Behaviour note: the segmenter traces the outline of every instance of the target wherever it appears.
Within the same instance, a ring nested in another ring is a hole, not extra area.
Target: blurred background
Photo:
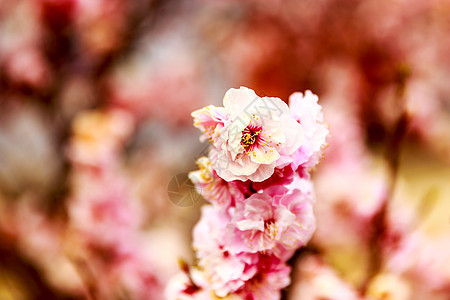
[[[290,261],[293,270],[291,286],[283,294],[283,299],[352,299],[350,295],[372,299],[450,299],[450,0],[272,0],[268,1],[172,0],[0,0],[0,299],[163,299],[163,289],[169,278],[179,271],[179,258],[194,264],[190,234],[204,200],[195,197],[184,203],[169,197],[168,184],[176,176],[196,169],[195,160],[205,154],[206,145],[199,142],[199,132],[192,127],[191,111],[210,104],[221,106],[224,93],[230,87],[248,86],[262,96],[276,96],[286,101],[291,93],[309,89],[319,96],[331,132],[324,158],[313,175],[317,199],[315,210],[318,227],[311,243]]]

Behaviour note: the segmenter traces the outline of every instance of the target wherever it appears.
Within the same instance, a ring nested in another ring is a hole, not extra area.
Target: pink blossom
[[[245,252],[255,253],[261,251],[268,252],[272,252],[279,257],[288,258],[297,248],[306,244],[311,237],[315,229],[315,220],[312,209],[312,201],[303,193],[299,190],[295,190],[289,193],[286,188],[275,187],[265,192],[254,194],[243,202],[238,203],[230,224],[228,227],[231,239],[229,247],[230,251],[234,253]]]
[[[302,191],[303,195],[311,201],[313,204],[315,200],[314,189],[312,183],[309,179],[309,176],[304,178],[295,173],[293,169],[291,164],[283,168],[275,168],[274,174],[268,179],[264,181],[260,182],[253,182],[251,185],[251,189],[256,192],[261,191],[270,191],[271,194],[281,194],[290,193],[295,190],[299,190]]]
[[[170,300],[211,300],[211,291],[208,287],[207,281],[204,277],[204,274],[199,271],[200,270],[190,268],[188,275],[186,272],[180,272],[171,278],[166,287],[165,292],[165,299]]]
[[[244,182],[237,180],[228,182],[221,178],[217,174],[213,169],[210,159],[206,157],[202,157],[196,161],[200,169],[189,173],[189,178],[196,186],[197,190],[206,200],[215,205],[218,205],[226,209],[235,206],[237,202],[241,202],[254,193],[260,191],[278,186],[284,191],[284,186],[290,190],[298,189],[305,193],[312,201],[314,198],[313,187],[310,181],[295,174],[294,171],[290,165],[283,168],[275,168],[273,175],[269,178],[261,182],[252,182],[248,180]]]
[[[258,257],[256,254],[246,253],[232,254],[227,250],[226,227],[230,220],[229,215],[218,207],[210,206],[204,206],[202,209],[202,217],[194,229],[194,238],[193,245],[197,252],[199,266],[203,268],[205,272],[205,276],[210,280],[212,288],[219,297],[224,297],[230,293],[234,292],[243,286],[245,282],[254,276],[258,270],[256,264]]]
[[[236,201],[242,201],[245,197],[245,193],[249,193],[250,183],[245,183],[238,181],[227,182],[218,176],[216,172],[212,168],[212,162],[206,157],[202,157],[196,162],[200,169],[189,173],[189,178],[196,186],[198,191],[205,199],[213,204],[227,208],[231,206],[234,206]]]
[[[287,166],[282,168],[275,168],[273,173],[272,176],[265,180],[261,182],[254,182],[253,181],[252,186],[254,190],[259,191],[267,188],[273,186],[277,185],[281,186],[289,184],[294,180],[294,171],[290,165]]]
[[[192,112],[195,126],[203,131],[203,138],[208,138],[213,146],[212,160],[213,166],[219,176],[227,181],[238,180],[248,180],[259,182],[268,178],[273,174],[279,158],[284,157],[283,163],[302,145],[304,133],[299,123],[292,117],[288,106],[280,98],[258,97],[254,91],[243,86],[239,89],[231,89],[227,91],[223,100],[224,108],[211,106]]]
[[[274,256],[260,255],[260,259],[258,263],[258,267],[259,271],[253,278],[246,282],[245,287],[236,294],[243,296],[242,297],[247,300],[257,300],[261,299],[268,300],[276,300],[281,298],[280,291],[291,283],[289,275],[291,271],[291,268]]]
[[[217,146],[221,146],[222,142],[220,138],[220,134],[227,121],[228,123],[229,113],[225,108],[221,107],[217,107],[210,105],[195,111],[191,114],[194,118],[194,126],[200,129],[203,133],[200,139],[202,141],[207,140],[214,144],[217,141]]]
[[[308,91],[305,96],[293,95],[293,106],[296,110],[291,112],[288,106],[278,98],[259,97],[250,89],[242,87],[228,90],[223,101],[224,107],[208,106],[192,113],[194,125],[202,131],[201,140],[208,140],[211,146],[209,157],[202,157],[197,163],[201,170],[191,172],[189,177],[204,197],[214,205],[202,208],[201,219],[194,229],[194,248],[197,253],[198,263],[215,295],[219,297],[239,296],[245,299],[280,299],[280,291],[290,283],[290,268],[285,264],[296,250],[310,240],[316,226],[312,208],[314,201],[314,192],[309,176],[309,170],[317,161],[329,130],[322,123],[321,107],[317,103],[318,98]]]
[[[321,107],[318,103],[318,96],[307,90],[304,95],[299,92],[293,93],[289,98],[289,105],[292,117],[303,127],[304,133],[304,140],[302,145],[294,154],[293,168],[296,170],[300,165],[304,164],[304,167],[309,169],[313,167],[318,163],[320,151],[326,145],[326,138],[329,132],[326,124],[323,123],[323,115]]]

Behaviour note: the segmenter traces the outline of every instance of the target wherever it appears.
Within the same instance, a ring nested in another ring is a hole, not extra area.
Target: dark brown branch
[[[361,291],[365,292],[371,279],[382,269],[383,259],[381,250],[385,241],[387,241],[389,235],[387,218],[388,210],[388,205],[392,198],[394,193],[397,180],[402,143],[408,131],[409,117],[404,107],[404,97],[405,83],[409,73],[405,67],[401,66],[398,68],[397,89],[396,94],[398,103],[397,103],[400,113],[392,131],[386,142],[385,153],[385,157],[388,167],[388,183],[387,190],[383,197],[381,206],[378,212],[374,216],[372,220],[372,229],[371,236],[369,240],[370,258],[370,262],[368,275],[362,286]]]

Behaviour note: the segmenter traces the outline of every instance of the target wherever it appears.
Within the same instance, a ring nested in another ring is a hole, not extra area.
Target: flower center
[[[278,235],[278,226],[274,219],[272,218],[270,219],[265,221],[264,223],[265,231],[265,235],[266,233],[273,242],[275,240],[277,235]]]
[[[250,151],[258,141],[258,137],[262,130],[261,127],[258,127],[250,125],[246,127],[242,133],[241,142],[240,142],[246,151]]]

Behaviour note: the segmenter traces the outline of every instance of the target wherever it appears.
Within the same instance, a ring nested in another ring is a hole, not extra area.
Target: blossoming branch
[[[193,112],[194,124],[202,132],[201,141],[207,140],[211,144],[208,157],[201,157],[197,162],[199,169],[190,173],[189,177],[203,197],[212,204],[203,207],[201,217],[193,232],[193,244],[198,261],[196,268],[183,267],[183,271],[170,282],[166,291],[169,299],[213,299],[219,297],[230,299],[279,299],[281,290],[290,284],[290,268],[286,263],[296,250],[307,244],[316,228],[313,211],[314,193],[309,172],[318,162],[328,134],[317,96],[310,92],[292,94],[289,99],[289,106],[279,98],[260,97],[251,89],[242,87],[238,89],[231,89],[226,92],[223,102],[224,107],[208,106]]]

